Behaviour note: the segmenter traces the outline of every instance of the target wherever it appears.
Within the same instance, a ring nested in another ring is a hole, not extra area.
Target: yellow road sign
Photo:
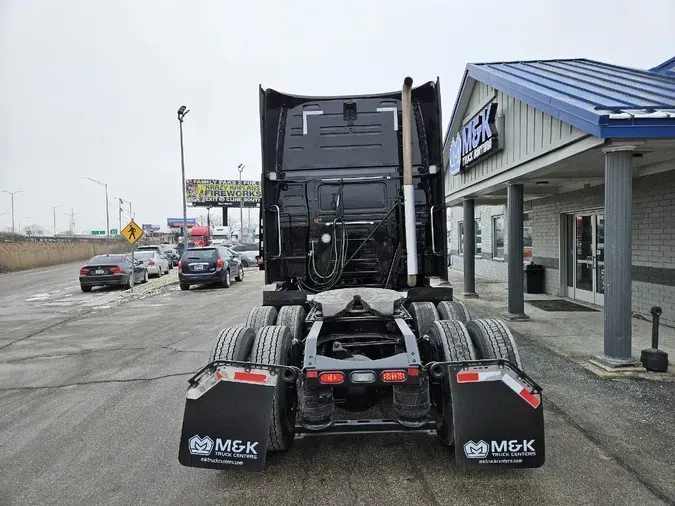
[[[132,220],[127,224],[121,232],[121,235],[125,238],[132,244],[136,243],[143,235],[143,230]]]

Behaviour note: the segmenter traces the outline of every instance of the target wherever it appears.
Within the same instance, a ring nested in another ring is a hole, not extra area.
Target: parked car
[[[180,290],[189,290],[190,286],[196,284],[217,284],[225,288],[229,288],[233,277],[237,281],[244,281],[244,270],[240,260],[224,247],[220,246],[208,246],[190,249],[184,253],[178,266]]]
[[[181,242],[176,245],[176,250],[180,258],[184,253],[185,245]],[[192,241],[188,241],[188,249],[190,249],[198,247],[196,243]]]
[[[145,245],[137,247],[137,251],[157,251],[162,258],[166,259],[170,271],[173,267],[173,263],[170,256],[169,251],[168,245],[162,244],[158,245]]]
[[[233,245],[231,249],[239,254],[244,267],[253,266],[257,265],[257,261],[256,257],[259,256],[259,243],[254,243],[252,244],[239,244],[234,246]]]
[[[131,286],[132,265],[130,256],[126,255],[112,254],[106,255],[99,255],[92,258],[80,269],[79,279],[82,292],[90,292],[94,287],[101,286],[121,286],[127,289]],[[148,271],[141,261],[137,261],[133,269],[134,277],[134,283],[146,283],[148,280]]]
[[[169,265],[169,261],[166,257],[161,255],[157,250],[140,250],[140,249],[135,252],[135,258],[141,261],[146,268],[149,275],[160,277],[163,273],[168,274],[170,269]]]
[[[171,267],[173,267],[177,266],[179,261],[180,261],[180,256],[174,247],[167,247],[167,258],[170,262]]]

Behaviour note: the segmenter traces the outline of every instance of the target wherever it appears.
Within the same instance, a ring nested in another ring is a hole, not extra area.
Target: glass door
[[[598,305],[604,305],[604,213],[585,213],[575,215],[575,231],[574,238],[575,242],[574,275],[574,298]]]

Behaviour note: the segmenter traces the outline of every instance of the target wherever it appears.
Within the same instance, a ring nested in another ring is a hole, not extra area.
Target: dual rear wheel
[[[283,306],[279,312],[272,306],[257,306],[250,311],[245,326],[227,328],[221,331],[208,357],[208,363],[217,360],[229,360],[274,365],[292,365],[292,342],[302,331],[306,313],[302,306]],[[267,444],[267,451],[283,451],[291,447],[293,442],[296,414],[295,385],[283,380],[281,370],[277,370],[277,377]]]

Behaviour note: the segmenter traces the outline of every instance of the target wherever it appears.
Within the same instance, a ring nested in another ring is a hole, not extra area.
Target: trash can
[[[524,277],[525,293],[534,294],[544,293],[544,266],[536,264],[529,264],[525,266],[524,273]]]

